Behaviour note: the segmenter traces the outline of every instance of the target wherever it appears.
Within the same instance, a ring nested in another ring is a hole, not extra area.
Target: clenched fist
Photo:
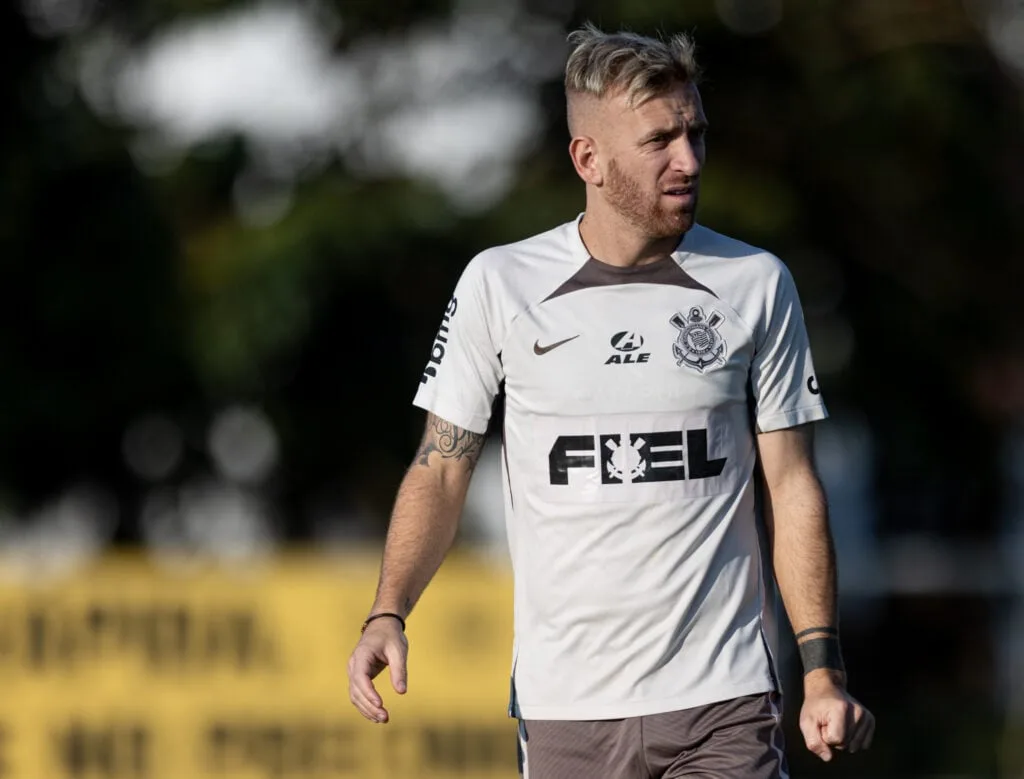
[[[826,762],[832,759],[834,750],[853,752],[870,747],[875,725],[874,715],[848,693],[843,685],[827,671],[819,670],[808,673],[804,680],[805,693],[799,723],[808,749]]]

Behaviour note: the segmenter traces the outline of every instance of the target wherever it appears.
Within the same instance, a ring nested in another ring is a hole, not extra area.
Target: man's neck
[[[580,236],[591,257],[607,264],[622,267],[632,267],[651,263],[667,256],[677,247],[682,235],[667,238],[653,239],[640,235],[634,227],[616,213],[606,213],[602,210],[588,207],[579,225]]]

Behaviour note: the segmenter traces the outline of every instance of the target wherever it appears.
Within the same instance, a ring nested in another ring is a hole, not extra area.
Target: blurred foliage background
[[[1024,776],[1024,310],[1021,302],[1024,225],[1024,4],[1011,0],[424,0],[250,3],[207,0],[19,0],[0,6],[0,378],[0,536],[7,575],[29,579],[60,574],[115,548],[137,549],[159,559],[242,562],[288,548],[340,549],[381,541],[395,490],[419,437],[423,417],[409,405],[448,296],[463,266],[478,250],[547,229],[581,211],[584,193],[569,164],[561,77],[567,32],[584,20],[654,34],[683,29],[695,34],[706,78],[701,90],[712,127],[699,221],[779,254],[792,270],[803,298],[821,384],[834,418],[821,430],[819,460],[832,501],[843,583],[845,646],[855,691],[880,717],[873,753],[821,771],[793,747],[794,766],[802,776]],[[468,548],[501,548],[498,484],[482,466],[461,542]]]

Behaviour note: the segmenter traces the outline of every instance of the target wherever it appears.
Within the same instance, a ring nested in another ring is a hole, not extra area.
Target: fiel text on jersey
[[[654,483],[714,478],[721,475],[729,457],[712,457],[709,451],[708,429],[704,428],[684,430],[655,431],[636,433],[601,433],[597,435],[560,435],[554,441],[548,453],[549,479],[551,485],[570,485],[570,474],[575,470],[598,471],[603,485]]]

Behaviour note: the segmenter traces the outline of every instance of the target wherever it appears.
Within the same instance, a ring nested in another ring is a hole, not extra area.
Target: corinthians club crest
[[[706,318],[702,308],[695,306],[689,309],[688,316],[684,318],[681,314],[677,313],[670,318],[670,323],[680,331],[672,349],[678,365],[685,364],[701,373],[717,364],[722,366],[725,362],[727,344],[717,329],[725,319],[717,311],[713,311]]]

